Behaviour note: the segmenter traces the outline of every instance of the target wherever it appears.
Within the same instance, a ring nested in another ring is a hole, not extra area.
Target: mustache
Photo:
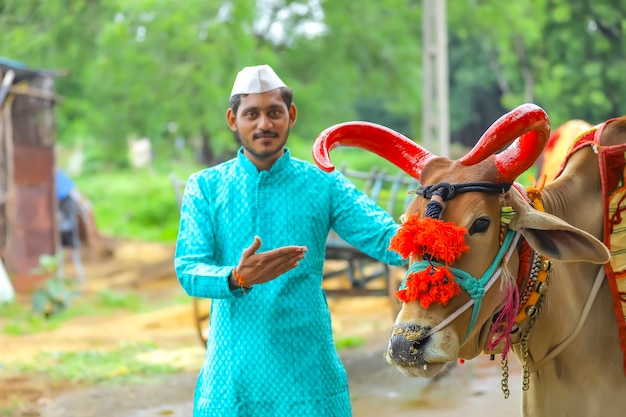
[[[277,132],[270,130],[263,130],[258,133],[253,134],[253,139],[257,139],[263,137],[269,137],[267,136],[273,137],[277,137],[279,136]]]

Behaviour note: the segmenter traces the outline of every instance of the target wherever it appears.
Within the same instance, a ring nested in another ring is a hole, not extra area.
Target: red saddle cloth
[[[614,312],[618,325],[620,343],[624,358],[624,370],[626,374],[626,213],[623,213],[626,209],[626,143],[612,146],[601,146],[599,141],[604,127],[616,119],[611,119],[581,134],[573,143],[561,167],[562,171],[569,157],[583,147],[591,146],[598,157],[602,183],[604,230],[604,243],[609,249],[611,253],[611,261],[604,266],[607,278],[613,297]]]

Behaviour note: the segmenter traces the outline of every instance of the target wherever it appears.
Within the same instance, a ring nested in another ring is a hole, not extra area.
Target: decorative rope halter
[[[466,229],[440,219],[445,207],[446,201],[459,194],[467,192],[480,192],[498,195],[510,190],[511,184],[506,183],[473,182],[460,184],[441,183],[419,188],[416,193],[430,200],[426,207],[426,217],[422,219],[415,215],[411,216],[403,225],[391,242],[390,249],[398,251],[404,257],[423,257],[422,261],[414,262],[407,271],[402,284],[397,293],[398,299],[404,302],[419,301],[424,308],[428,308],[432,302],[446,305],[451,298],[460,293],[461,288],[472,298],[442,322],[428,331],[423,337],[427,337],[443,328],[473,305],[470,324],[463,340],[467,337],[474,328],[484,296],[487,291],[500,275],[503,261],[508,261],[519,237],[514,231],[507,231],[498,253],[489,267],[479,279],[467,272],[450,266],[454,261],[458,260],[463,252],[469,249],[465,244],[463,235],[468,233]]]

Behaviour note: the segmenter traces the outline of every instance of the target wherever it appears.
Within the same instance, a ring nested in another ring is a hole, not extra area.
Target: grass
[[[99,231],[105,234],[128,238],[134,238],[146,241],[173,241],[176,237],[178,222],[178,207],[168,175],[144,170],[135,171],[125,170],[76,178],[77,188],[92,202],[94,214]]]
[[[192,173],[202,168],[198,165],[191,163],[189,164],[170,164],[167,168],[157,169],[126,169],[85,174],[74,178],[77,187],[92,203],[94,215],[99,231],[105,234],[119,237],[136,239],[144,241],[171,242],[176,238],[179,220],[179,209],[169,175],[173,171],[180,179],[185,179]]]
[[[335,340],[335,347],[338,352],[347,349],[356,348],[364,346],[367,340],[364,336],[350,336]]]
[[[148,360],[142,360],[146,353],[154,352],[157,346],[153,343],[126,343],[119,344],[111,350],[89,350],[74,352],[41,351],[35,358],[22,362],[3,362],[0,357],[0,374],[8,376],[21,375],[44,376],[54,381],[67,382],[74,384],[121,384],[145,382],[180,371],[180,367],[169,363],[158,363]],[[122,312],[135,313],[150,311],[174,304],[190,304],[190,298],[182,294],[178,296],[153,302],[136,292],[127,292],[105,289],[98,292],[78,296],[68,309],[49,318],[33,314],[27,299],[0,304],[0,332],[9,337],[18,336],[55,330],[74,318],[113,316]],[[0,415],[9,411],[3,411],[0,407]]]
[[[119,292],[106,289],[97,293],[76,297],[71,306],[66,310],[47,318],[32,313],[30,305],[26,302],[14,302],[0,304],[0,321],[2,333],[9,336],[16,336],[56,330],[69,320],[79,317],[94,317],[109,316],[118,312],[127,311],[135,313],[152,310],[158,307],[135,292]],[[190,301],[181,297],[177,304]],[[167,305],[172,305],[170,300]]]
[[[141,354],[155,350],[155,345],[150,343],[134,344],[122,343],[117,350],[109,351],[52,352],[44,352],[38,355],[35,361],[27,363],[10,364],[7,370],[12,373],[44,374],[54,381],[67,381],[77,384],[121,384],[141,382],[156,376],[171,374],[179,370],[174,366],[166,364],[146,362],[138,359]]]
[[[12,400],[3,405],[0,409],[0,416],[11,417],[19,417],[25,415],[20,413],[19,409],[23,406],[22,401],[16,399],[12,399]]]

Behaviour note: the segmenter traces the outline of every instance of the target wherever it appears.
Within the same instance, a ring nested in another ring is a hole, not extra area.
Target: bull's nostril
[[[425,345],[429,342],[428,329],[413,325],[411,326],[403,326],[395,328],[390,339],[388,354],[389,358],[395,363],[399,365],[409,365],[413,366],[422,361]]]
[[[429,338],[424,338],[426,339],[418,340],[413,342],[412,347],[415,349],[420,349],[427,343],[428,339]]]
[[[420,340],[416,340],[410,341],[411,343],[411,347],[410,352],[415,355],[419,355],[427,343],[428,343],[429,337]]]

